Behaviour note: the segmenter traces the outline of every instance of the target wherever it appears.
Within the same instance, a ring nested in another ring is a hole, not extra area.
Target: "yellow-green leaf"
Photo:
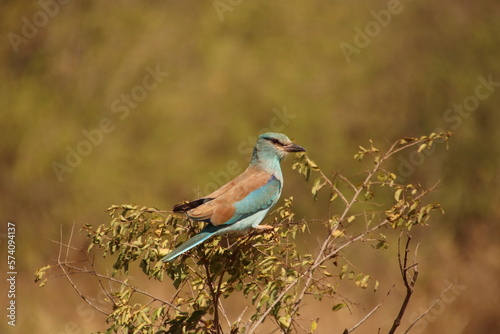
[[[395,200],[398,201],[399,201],[401,195],[403,190],[404,189],[400,188],[396,190],[394,196]]]
[[[290,326],[291,322],[291,316],[289,315],[285,316],[280,317],[278,321],[283,328],[288,328]]]
[[[332,307],[332,311],[336,312],[345,307],[345,304],[344,303],[341,303],[337,304]]]
[[[344,235],[344,232],[340,230],[336,230],[332,232],[332,237],[337,238]]]
[[[317,321],[315,320],[314,319],[311,323],[310,331],[312,334],[315,330],[316,332],[317,326]]]

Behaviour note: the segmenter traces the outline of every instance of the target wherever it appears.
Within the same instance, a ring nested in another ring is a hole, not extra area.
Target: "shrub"
[[[294,169],[312,182],[311,192],[315,199],[321,191],[330,197],[327,203],[330,219],[296,219],[293,209],[293,198],[288,198],[271,215],[275,229],[271,232],[252,232],[243,236],[232,235],[213,238],[173,262],[165,264],[159,260],[181,242],[197,233],[204,225],[172,212],[134,205],[113,205],[107,210],[111,218],[111,222],[99,226],[85,225],[82,229],[91,242],[86,250],[81,250],[83,261],[71,261],[62,249],[71,245],[62,245],[58,263],[38,269],[36,279],[43,287],[52,269],[60,269],[76,290],[89,304],[107,315],[109,326],[105,333],[254,333],[266,319],[272,319],[272,326],[281,333],[314,332],[318,327],[318,319],[304,319],[299,316],[306,295],[312,295],[318,303],[329,303],[333,313],[348,303],[337,293],[340,280],[352,280],[358,288],[376,290],[380,283],[351,264],[356,261],[344,257],[345,250],[357,243],[367,244],[380,251],[389,248],[390,238],[381,233],[390,229],[402,231],[400,235],[407,236],[404,246],[398,245],[399,263],[403,282],[408,291],[400,309],[395,311],[394,323],[388,333],[393,333],[398,326],[410,299],[418,276],[416,259],[408,259],[412,228],[426,223],[433,211],[442,211],[438,203],[426,203],[426,197],[432,189],[425,189],[417,184],[401,183],[391,167],[391,158],[405,150],[415,149],[419,152],[430,148],[436,143],[447,142],[451,133],[434,133],[418,138],[405,138],[397,141],[382,153],[370,140],[368,148],[360,147],[354,158],[360,161],[368,161],[370,167],[362,172],[358,181],[338,174],[329,177],[305,154],[298,155],[293,165]],[[130,266],[138,266],[148,278],[160,281],[171,281],[177,292],[167,300],[130,283],[129,272]],[[75,274],[89,273],[94,276],[106,297],[109,307],[104,308],[87,298],[71,277]],[[319,250],[309,254],[301,244],[309,235],[309,228],[312,224],[320,226]],[[97,272],[91,253],[113,258],[114,264],[110,274]],[[236,319],[230,319],[226,311],[230,306],[227,301],[228,296],[236,296],[247,301]],[[352,332],[382,305],[378,305],[350,329],[345,329],[344,333]],[[116,288],[105,287],[106,280],[112,282]],[[133,296],[142,296],[139,301]]]

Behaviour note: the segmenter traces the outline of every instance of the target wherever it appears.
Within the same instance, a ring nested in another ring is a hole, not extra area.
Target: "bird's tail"
[[[175,249],[164,257],[162,259],[163,262],[169,262],[173,260],[180,255],[194,247],[203,242],[215,234],[216,231],[204,229],[198,234],[188,240]]]

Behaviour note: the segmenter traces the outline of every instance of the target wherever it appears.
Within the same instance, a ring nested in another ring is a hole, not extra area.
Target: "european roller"
[[[233,232],[242,232],[251,228],[262,229],[273,228],[269,226],[259,226],[271,207],[275,205],[280,197],[283,185],[283,177],[280,165],[281,160],[290,152],[303,152],[304,148],[294,143],[284,134],[268,132],[260,135],[254,148],[250,165],[244,172],[214,192],[206,196],[188,203],[174,205],[173,211],[183,213],[192,220],[206,222],[207,224],[199,233],[179,246],[163,258],[162,262],[169,262],[185,252],[202,243],[213,236]]]

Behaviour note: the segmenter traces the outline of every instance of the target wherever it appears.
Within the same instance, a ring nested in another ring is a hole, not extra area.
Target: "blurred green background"
[[[497,107],[500,103],[500,7],[497,1],[282,1],[150,1],[1,1],[0,95],[0,215],[3,234],[9,219],[17,223],[17,327],[7,326],[4,314],[0,323],[1,332],[86,333],[106,328],[103,317],[88,309],[64,278],[53,278],[43,290],[33,283],[33,270],[53,261],[57,256],[60,229],[67,238],[71,225],[102,224],[109,220],[104,210],[112,204],[133,203],[167,209],[178,201],[206,193],[244,169],[257,134],[270,129],[283,132],[308,149],[309,156],[328,173],[339,172],[351,178],[365,168],[352,158],[359,144],[366,145],[370,137],[381,148],[402,136],[419,136],[441,128],[455,132],[448,152],[442,145],[428,155],[402,155],[393,163],[406,181],[430,186],[441,179],[441,185],[432,198],[442,203],[447,214],[433,217],[430,226],[418,230],[421,272],[416,293],[401,327],[409,324],[409,317],[428,307],[451,281],[460,284],[450,303],[442,303],[414,332],[480,333],[500,331],[498,312],[500,255],[499,210],[500,115]],[[331,305],[311,304],[311,317],[320,316],[319,333],[339,333],[356,323],[396,282],[398,286],[372,320],[356,333],[373,333],[375,327],[391,325],[404,293],[392,252],[381,254],[366,251],[351,255],[382,283],[378,293],[355,290],[349,297],[356,305],[332,314]],[[325,207],[311,200],[310,187],[293,171],[289,159],[283,164],[286,181],[284,196],[294,196],[298,217],[325,217]],[[78,238],[75,246],[85,246],[85,239]],[[1,275],[7,272],[3,254]],[[0,247],[5,255],[6,245],[3,237]],[[163,288],[170,292],[173,286],[164,282]],[[7,293],[2,287],[1,300]]]

